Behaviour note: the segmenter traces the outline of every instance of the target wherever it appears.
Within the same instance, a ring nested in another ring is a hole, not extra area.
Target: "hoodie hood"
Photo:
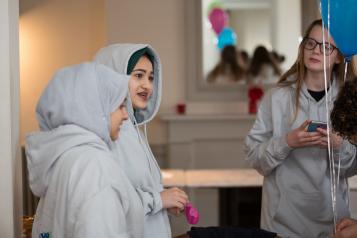
[[[153,92],[148,102],[146,109],[135,110],[135,113],[130,101],[128,99],[128,106],[127,106],[131,120],[136,122],[139,125],[145,124],[152,120],[158,111],[161,102],[162,78],[162,68],[159,56],[151,46],[147,44],[113,44],[99,50],[94,59],[97,62],[105,65],[113,69],[117,72],[121,74],[126,74],[127,72],[128,64],[131,57],[134,53],[147,47],[147,51],[150,56],[153,63],[154,77]]]
[[[340,84],[336,75],[337,74],[333,74],[331,83],[328,83],[328,85],[332,90],[329,89],[328,93],[332,98],[332,99],[336,97],[339,90]],[[309,98],[313,99],[309,92],[305,81],[303,81],[300,94],[301,93],[305,98]],[[292,74],[294,75],[289,76],[287,80],[288,82],[292,82],[296,81],[296,74]],[[292,89],[296,90],[298,84],[294,83],[289,86],[289,87],[294,88]]]
[[[120,75],[105,66],[93,63],[86,63],[62,69],[58,71],[48,85],[41,96],[36,109],[36,113],[39,124],[42,131],[33,133],[27,136],[26,141],[26,152],[28,164],[30,186],[35,195],[42,196],[46,190],[54,167],[61,155],[74,148],[86,144],[107,150],[111,147],[112,142],[110,138],[110,113],[117,109],[124,100],[127,94],[128,86],[128,77]]]
[[[327,84],[328,87],[327,96],[325,95],[323,99],[318,102],[319,103],[325,103],[325,100],[327,100],[332,103],[337,96],[340,87],[340,83],[337,78],[336,75],[333,75],[333,79],[332,82]],[[313,97],[312,97],[308,91],[308,89],[306,83],[304,82],[302,86],[301,94],[305,96],[304,97],[309,99],[310,100],[314,101]],[[333,105],[328,105],[331,106]]]
[[[98,148],[102,148],[104,150],[109,150],[105,142],[102,140],[95,134],[76,125],[65,125],[50,131],[35,132],[26,136],[26,149],[27,165],[29,173],[29,183],[32,191],[36,196],[41,197],[46,192],[52,173],[52,171],[56,163],[62,155],[73,148],[87,144],[94,145]]]
[[[85,63],[65,68],[57,72],[42,94],[36,108],[36,114],[41,130],[47,131],[52,130],[62,125],[74,124],[90,131],[96,134],[110,146],[111,144],[110,132],[111,122],[110,114],[117,109],[124,100],[128,92],[128,82],[129,78],[118,74],[106,66],[94,63]]]
[[[333,78],[331,82],[332,83],[328,83],[328,87],[327,95],[324,96],[320,101],[316,102],[315,100],[308,91],[307,85],[305,81],[302,83],[300,93],[300,103],[309,105],[308,106],[309,111],[310,109],[310,104],[323,105],[325,105],[327,100],[329,104],[328,105],[330,110],[332,110],[333,104],[333,102],[337,96],[338,92],[340,88],[340,83],[337,78],[335,74],[333,74]],[[291,75],[288,80],[292,81],[296,79],[296,75]],[[290,86],[295,91],[297,87],[296,83],[295,83]],[[327,121],[326,115],[323,116],[325,117],[322,121]]]

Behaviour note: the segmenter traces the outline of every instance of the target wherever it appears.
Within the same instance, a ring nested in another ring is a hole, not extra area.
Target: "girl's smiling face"
[[[151,62],[147,56],[142,56],[137,63],[134,68],[130,75],[129,88],[130,97],[133,105],[134,109],[145,109],[153,91],[153,82],[154,78],[153,73],[153,66]]]

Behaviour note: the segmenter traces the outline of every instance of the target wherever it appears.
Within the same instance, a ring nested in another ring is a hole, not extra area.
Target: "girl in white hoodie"
[[[342,55],[336,47],[333,39],[328,37],[328,31],[322,27],[322,20],[316,20],[308,28],[300,45],[298,57],[294,65],[282,76],[277,86],[267,93],[262,102],[258,112],[256,120],[246,140],[247,150],[247,159],[256,170],[264,176],[262,199],[261,224],[262,228],[276,232],[282,237],[297,238],[305,237],[326,238],[333,232],[334,216],[332,211],[331,182],[327,137],[327,130],[320,128],[312,132],[306,131],[311,120],[328,122],[329,113],[326,107],[326,101],[329,96],[333,102],[343,81],[344,68]],[[348,185],[346,177],[349,175],[349,171],[355,160],[356,148],[345,140],[333,133],[330,133],[332,152],[331,156],[341,163],[336,195],[337,219],[349,216],[348,197]],[[324,53],[326,57],[326,71],[328,90],[325,96],[324,66]],[[348,71],[348,79],[352,73],[351,67]]]
[[[144,237],[149,238],[171,238],[171,231],[167,211],[176,214],[183,210],[188,199],[186,193],[178,188],[163,189],[161,171],[148,144],[146,133],[146,124],[152,120],[160,107],[162,82],[161,63],[157,54],[151,46],[144,44],[112,44],[100,50],[95,57],[95,61],[101,63],[110,67],[119,73],[130,75],[129,88],[130,99],[127,104],[129,115],[129,120],[124,123],[121,132],[122,140],[117,141],[113,150],[122,167],[141,198],[145,211]],[[143,128],[144,133],[141,132],[139,127]]]
[[[111,150],[113,143],[117,138],[122,124],[128,117],[124,102],[127,94],[128,77],[120,75],[105,66],[94,63],[85,63],[60,70],[49,83],[39,100],[36,111],[41,131],[30,134],[26,139],[26,151],[28,163],[30,186],[34,194],[40,198],[33,227],[32,237],[41,238],[141,238],[143,234],[143,209],[140,199],[119,165],[112,155]]]

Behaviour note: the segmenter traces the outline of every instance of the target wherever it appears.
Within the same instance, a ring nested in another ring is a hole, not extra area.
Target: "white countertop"
[[[261,186],[263,182],[263,177],[256,170],[250,169],[242,169],[224,170],[186,170],[186,182],[187,186],[192,187],[250,187]]]
[[[164,186],[168,187],[172,187],[176,186],[178,187],[182,187],[186,186],[185,170],[171,169],[164,169],[162,170],[161,170],[163,177],[163,182]]]
[[[225,187],[253,187],[262,186],[263,180],[263,176],[259,174],[256,170],[252,169],[240,169],[224,170],[220,169],[200,170],[177,170],[165,169],[167,170],[162,170],[164,186],[170,187],[174,186],[183,187],[190,187],[195,188],[214,187],[218,188]],[[349,185],[351,190],[357,190],[357,176],[349,178]]]
[[[252,169],[238,169],[228,170],[221,169],[199,170],[175,170],[165,169],[167,170],[162,170],[164,186],[169,186],[202,187],[250,187],[261,186],[263,182],[263,177],[256,170]]]
[[[255,120],[256,115],[248,114],[182,114],[184,115],[176,114],[161,114],[161,119],[164,121],[200,121],[204,120],[208,121],[225,120]]]

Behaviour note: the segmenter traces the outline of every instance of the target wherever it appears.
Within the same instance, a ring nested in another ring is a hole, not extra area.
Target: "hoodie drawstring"
[[[135,127],[137,132],[140,143],[145,148],[144,151],[148,161],[150,171],[153,172],[153,169],[151,165],[151,161],[149,160],[153,160],[157,167],[159,171],[159,175],[160,183],[162,183],[162,176],[160,170],[160,169],[153,154],[147,141],[147,133],[146,124],[144,124],[144,131],[145,139],[142,138],[139,126],[135,117],[134,115],[132,118],[134,122]],[[147,153],[149,152],[150,154]]]
[[[162,176],[161,171],[159,166],[151,149],[151,148],[148,143],[147,132],[147,127],[145,123],[144,125],[144,129],[145,143],[146,141],[147,148],[155,164],[159,171],[160,182],[162,183]]]

